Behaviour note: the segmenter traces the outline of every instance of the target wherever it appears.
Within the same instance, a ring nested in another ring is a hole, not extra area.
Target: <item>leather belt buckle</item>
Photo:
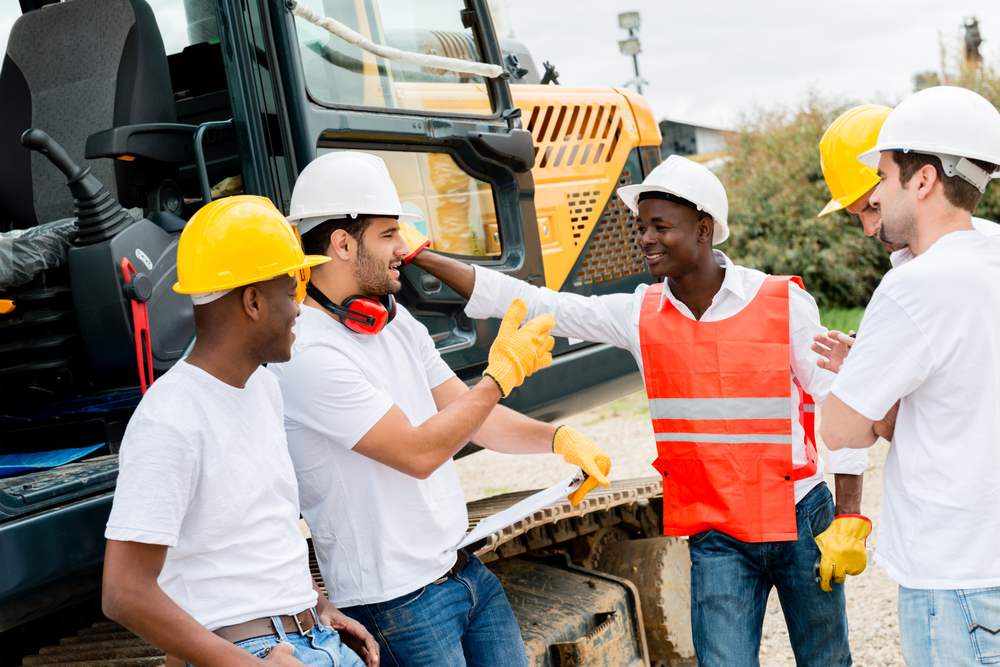
[[[452,576],[458,572],[468,563],[470,559],[467,553],[464,549],[460,549],[457,553],[457,558],[455,563],[449,571],[448,571],[438,579],[432,582],[431,585],[439,585],[443,583],[451,576]]]

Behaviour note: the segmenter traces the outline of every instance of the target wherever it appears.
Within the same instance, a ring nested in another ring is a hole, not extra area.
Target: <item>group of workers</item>
[[[771,276],[735,264],[714,246],[729,237],[726,189],[710,170],[676,155],[618,194],[636,216],[637,241],[654,282],[631,293],[588,297],[538,287],[431,252],[403,209],[384,163],[371,155],[347,151],[325,154],[306,166],[295,184],[288,221],[265,199],[239,195],[208,204],[192,217],[180,238],[177,289],[194,301],[197,339],[192,353],[151,385],[127,427],[120,454],[121,473],[106,532],[104,611],[168,654],[168,663],[208,667],[243,664],[509,666],[528,665],[519,628],[499,582],[477,558],[458,548],[469,522],[452,458],[468,441],[511,455],[554,452],[590,475],[571,501],[608,482],[610,458],[574,429],[535,421],[496,403],[551,360],[552,334],[608,343],[631,351],[644,377],[656,443],[655,469],[662,475],[664,534],[689,537],[693,640],[701,666],[757,665],[766,600],[776,587],[798,665],[851,665],[843,580],[864,570],[871,522],[860,513],[866,450],[881,436],[891,440],[875,558],[898,582],[901,644],[907,665],[973,665],[1000,662],[1000,227],[971,217],[991,177],[1000,175],[1000,113],[975,92],[932,87],[891,109],[871,106],[850,110],[830,127],[820,146],[824,175],[834,198],[820,215],[845,208],[892,251],[893,266],[873,296],[855,338],[821,327],[817,305],[798,278]],[[435,275],[467,299],[470,318],[503,317],[483,379],[469,389],[441,359],[427,330],[394,301],[404,261]],[[313,582],[299,513],[308,523],[329,598]],[[820,407],[827,464],[818,456],[812,420]],[[307,267],[311,274],[300,309],[296,276]],[[825,470],[835,475],[836,501],[824,480]]]

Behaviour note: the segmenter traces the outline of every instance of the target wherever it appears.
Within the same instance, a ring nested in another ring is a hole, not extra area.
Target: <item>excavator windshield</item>
[[[358,106],[433,111],[449,111],[464,115],[491,115],[494,109],[483,77],[429,66],[397,63],[375,55],[347,42],[298,16],[295,22],[307,90],[314,101],[328,106]],[[359,33],[375,44],[423,55],[439,56],[475,62],[483,62],[473,29],[464,27],[462,17],[465,6],[462,0],[312,0],[310,4],[315,10]]]

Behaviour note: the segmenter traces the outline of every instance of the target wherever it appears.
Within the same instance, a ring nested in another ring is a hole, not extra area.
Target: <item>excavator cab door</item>
[[[290,183],[309,162],[325,152],[349,150],[367,152],[385,160],[405,211],[423,217],[415,226],[431,240],[431,249],[493,268],[540,285],[544,282],[530,170],[535,158],[530,134],[522,128],[505,78],[501,77],[502,59],[485,0],[310,0],[309,9],[362,36],[371,46],[356,46],[304,17],[293,2],[270,2],[266,11],[279,100],[276,106]],[[476,374],[476,367],[485,362],[498,322],[472,322],[463,313],[464,301],[441,282],[413,266],[406,266],[400,299],[427,327],[447,362],[460,373]],[[427,61],[425,56],[438,56],[471,63],[496,65],[490,77]],[[278,200],[288,210],[290,188]]]

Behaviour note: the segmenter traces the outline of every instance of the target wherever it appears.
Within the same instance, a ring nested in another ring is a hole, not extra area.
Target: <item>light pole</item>
[[[629,30],[629,39],[619,41],[620,52],[624,55],[631,56],[633,60],[635,76],[632,80],[624,85],[634,84],[638,93],[642,94],[642,84],[647,82],[639,76],[638,60],[637,56],[641,51],[639,40],[637,34],[640,24],[640,17],[639,12],[627,12],[618,14],[619,25],[621,29]]]

